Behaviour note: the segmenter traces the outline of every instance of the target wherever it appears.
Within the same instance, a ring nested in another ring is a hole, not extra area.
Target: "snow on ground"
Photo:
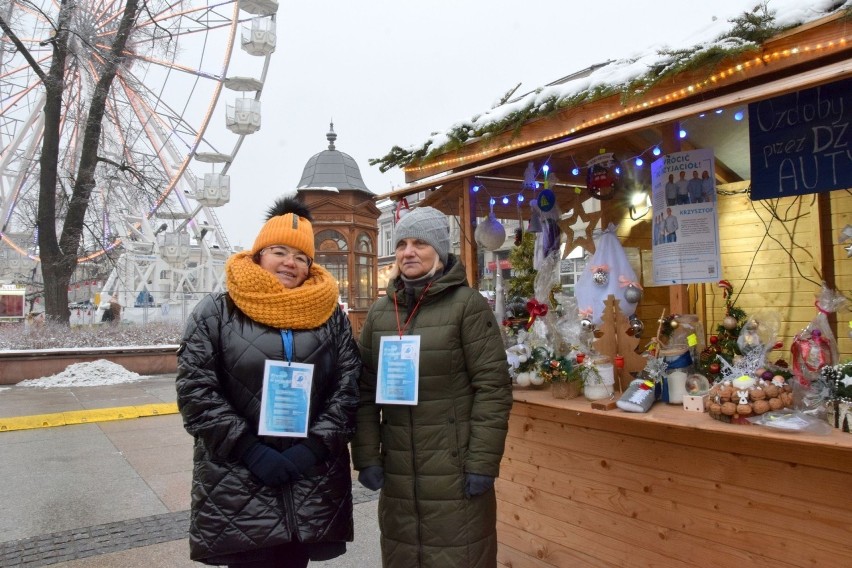
[[[140,375],[112,362],[103,359],[90,362],[71,364],[63,371],[52,376],[21,381],[16,385],[22,387],[32,387],[45,388],[99,386],[121,384],[138,381],[147,377]]]

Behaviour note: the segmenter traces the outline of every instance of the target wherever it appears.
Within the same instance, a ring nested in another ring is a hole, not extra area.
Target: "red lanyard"
[[[403,333],[408,326],[431,285],[433,282],[429,282],[425,288],[406,321],[404,326],[400,326],[400,321],[398,309],[397,294],[393,295],[396,318],[399,336],[402,337]]]

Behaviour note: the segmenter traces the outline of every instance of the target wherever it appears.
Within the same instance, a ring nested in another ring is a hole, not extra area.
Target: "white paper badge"
[[[415,335],[407,336],[385,336],[381,338],[377,379],[376,403],[387,404],[416,405],[418,401],[419,371],[420,336]]]
[[[259,435],[297,437],[307,437],[310,397],[314,364],[295,363],[289,364],[284,361],[267,360],[265,364],[260,416]]]

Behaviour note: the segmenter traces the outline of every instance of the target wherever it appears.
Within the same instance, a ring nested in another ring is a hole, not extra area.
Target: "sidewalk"
[[[0,501],[4,508],[0,520],[0,567],[131,568],[146,566],[188,567],[201,565],[188,560],[187,530],[192,461],[192,439],[184,430],[175,406],[174,375],[150,377],[141,381],[109,386],[56,388],[0,387]],[[348,554],[332,561],[309,565],[316,568],[362,568],[380,565],[376,508],[378,495],[354,483],[356,542],[348,544]],[[120,416],[134,416],[132,408],[144,417],[115,420]]]

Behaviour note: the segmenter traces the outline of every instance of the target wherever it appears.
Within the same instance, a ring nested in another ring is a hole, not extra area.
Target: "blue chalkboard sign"
[[[751,196],[753,200],[794,196],[852,187],[852,78],[748,104],[751,169]]]

